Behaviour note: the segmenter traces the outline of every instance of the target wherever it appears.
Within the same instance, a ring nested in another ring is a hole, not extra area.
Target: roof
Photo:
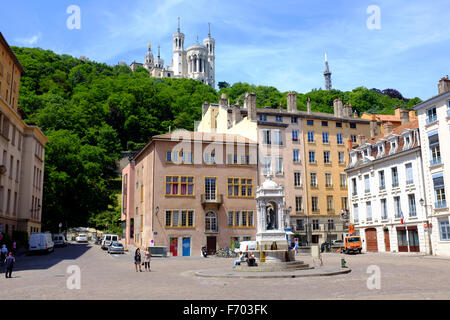
[[[446,91],[448,92],[444,92],[430,98],[426,100],[421,102],[413,107],[413,109],[417,111],[418,110],[423,107],[429,104],[434,103],[443,98],[450,97],[450,91]]]
[[[4,46],[11,57],[15,63],[16,63],[20,70],[23,75],[25,73],[25,69],[24,68],[19,61],[15,54],[12,50],[1,32],[0,33],[0,43]]]
[[[377,142],[379,140],[383,138],[387,137],[392,134],[397,135],[401,134],[405,129],[413,130],[419,128],[418,119],[416,119],[412,121],[394,128],[390,133],[386,133],[382,135],[379,135],[374,137],[368,141],[369,144],[373,144]]]

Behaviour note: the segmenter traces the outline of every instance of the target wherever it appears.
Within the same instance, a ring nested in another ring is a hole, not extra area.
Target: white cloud
[[[41,33],[39,33],[29,37],[21,38],[15,38],[14,41],[19,44],[27,46],[31,46],[35,44],[40,40],[42,36]]]

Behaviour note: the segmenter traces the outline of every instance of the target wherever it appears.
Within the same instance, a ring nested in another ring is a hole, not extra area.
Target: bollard
[[[346,266],[346,262],[344,258],[341,258],[341,268],[348,268]]]

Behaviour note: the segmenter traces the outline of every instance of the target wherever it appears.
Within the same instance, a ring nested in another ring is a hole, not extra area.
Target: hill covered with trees
[[[67,55],[58,55],[51,51],[34,48],[12,47],[27,73],[21,79],[19,106],[23,111],[25,122],[39,126],[50,140],[46,148],[43,206],[42,210],[44,229],[55,231],[60,221],[68,226],[87,226],[104,227],[107,223],[115,232],[119,231],[120,209],[116,198],[121,189],[116,170],[115,161],[120,159],[122,150],[134,150],[145,144],[154,135],[178,128],[193,129],[194,121],[201,119],[201,106],[204,101],[217,102],[222,92],[227,93],[231,103],[242,102],[246,92],[256,92],[258,107],[279,107],[280,101],[285,108],[287,92],[280,92],[275,87],[256,86],[245,83],[228,84],[220,81],[218,91],[198,81],[187,79],[164,79],[150,78],[146,69],[138,68],[134,73],[127,66],[109,66],[105,64],[78,59]],[[298,93],[299,109],[305,110],[307,98],[311,98],[313,111],[333,112],[333,100],[340,97],[345,102],[349,101],[358,112],[392,113],[396,106],[410,108],[421,100],[403,98],[399,92],[392,89],[382,90],[360,87],[348,92],[316,90],[304,94]]]

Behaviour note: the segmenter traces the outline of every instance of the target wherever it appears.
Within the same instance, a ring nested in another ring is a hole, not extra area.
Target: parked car
[[[112,242],[116,242],[119,240],[119,236],[114,234],[105,234],[103,237],[101,245],[101,247],[103,250],[107,250],[109,246]]]
[[[113,241],[108,247],[108,253],[119,253],[124,254],[124,248],[123,244],[117,241]]]
[[[87,234],[79,234],[76,238],[76,242],[88,242],[88,238]]]
[[[255,241],[242,241],[241,243],[240,241],[240,246],[239,248],[235,248],[235,250],[234,250],[236,253],[241,252],[245,253],[249,251],[256,251],[257,246],[257,242]]]
[[[55,234],[54,236],[53,234],[52,242],[53,240],[54,244],[55,247],[60,246],[66,246],[67,244],[66,240],[64,236],[64,235],[59,234]]]
[[[342,240],[332,240],[332,244],[331,242],[332,247],[344,247],[344,241]]]
[[[28,251],[31,252],[52,252],[54,249],[54,242],[52,241],[52,237],[50,233],[32,233],[30,236],[29,242],[29,246]]]

